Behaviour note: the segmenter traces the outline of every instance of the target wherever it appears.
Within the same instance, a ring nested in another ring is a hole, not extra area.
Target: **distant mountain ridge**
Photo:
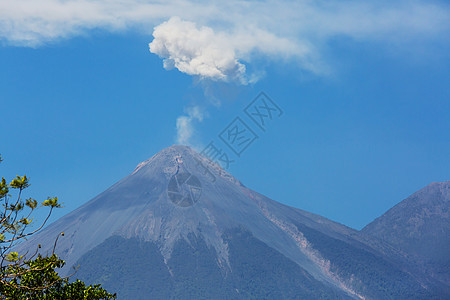
[[[384,214],[363,228],[362,232],[378,238],[391,244],[391,245],[409,255],[420,263],[423,267],[428,269],[430,274],[435,278],[450,286],[450,181],[444,182],[435,182],[416,192],[389,210]]]
[[[448,295],[444,284],[416,270],[402,250],[396,249],[390,242],[375,238],[370,229],[360,232],[320,216],[281,204],[249,189],[231,175],[187,146],[173,146],[163,150],[138,166],[133,172],[81,207],[56,221],[30,239],[20,250],[25,250],[39,243],[43,245],[43,252],[50,250],[59,231],[65,232],[65,238],[59,240],[56,251],[68,264],[60,273],[69,274],[71,266],[80,266],[75,276],[90,283],[102,283],[106,289],[118,292],[119,299],[146,299],[150,296],[157,299],[428,299],[442,299]]]

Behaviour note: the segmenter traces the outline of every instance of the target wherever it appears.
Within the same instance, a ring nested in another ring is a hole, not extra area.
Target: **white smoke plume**
[[[162,57],[164,61],[164,68],[169,70],[175,67],[180,71],[187,74],[199,76],[202,79],[210,79],[216,81],[237,81],[243,84],[247,83],[245,76],[245,66],[239,62],[236,56],[236,50],[230,42],[230,39],[224,33],[217,33],[211,28],[205,26],[198,28],[194,22],[183,21],[177,17],[173,17],[155,28],[153,33],[154,39],[149,45],[150,51]]]
[[[178,144],[187,145],[193,145],[191,140],[195,132],[194,125],[195,122],[202,122],[204,118],[205,114],[199,106],[193,106],[186,109],[186,115],[181,116],[177,118],[176,124],[177,134],[176,140]]]
[[[250,81],[254,74],[244,75],[244,61],[248,68],[255,55],[265,60],[281,60],[296,65],[299,69],[320,73],[327,73],[327,62],[323,62],[328,43],[342,37],[348,41],[369,42],[378,47],[390,48],[394,46],[409,54],[417,48],[417,53],[429,53],[421,51],[422,45],[435,45],[434,49],[444,52],[450,40],[450,5],[444,1],[434,0],[358,1],[332,0],[328,1],[292,0],[237,0],[221,1],[191,0],[168,0],[162,1],[146,0],[0,0],[0,44],[35,47],[66,38],[88,34],[92,31],[104,30],[114,32],[132,30],[150,34],[156,25],[154,51],[166,59],[166,67],[174,66],[183,72],[217,80],[238,80]],[[181,19],[169,19],[178,15]],[[206,49],[199,53],[198,48]],[[218,55],[224,55],[221,60]]]

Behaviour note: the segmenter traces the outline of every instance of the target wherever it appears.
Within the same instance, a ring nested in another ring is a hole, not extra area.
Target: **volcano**
[[[84,205],[53,223],[19,247],[23,250],[33,248],[40,242],[43,254],[52,250],[56,236],[62,231],[66,235],[57,242],[56,253],[66,261],[66,266],[60,271],[61,275],[71,274],[74,266],[79,268],[74,276],[88,283],[100,283],[108,290],[118,293],[119,299],[419,299],[442,298],[446,291],[441,282],[420,271],[404,252],[370,233],[360,232],[317,215],[276,202],[248,188],[217,165],[187,146],[173,146],[163,150],[149,159],[139,164],[133,172]]]
[[[391,244],[396,248],[408,254],[422,265],[422,268],[427,270],[430,275],[450,287],[450,181],[446,182],[435,182],[420,190],[398,204],[381,216],[366,226],[362,231],[372,236],[374,236]]]

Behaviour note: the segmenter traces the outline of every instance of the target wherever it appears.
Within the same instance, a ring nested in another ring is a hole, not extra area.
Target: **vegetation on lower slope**
[[[153,243],[113,236],[83,256],[78,262],[80,266],[77,276],[87,282],[100,282],[106,288],[114,288],[120,299],[146,299],[150,297],[157,299],[344,299],[348,297],[314,279],[295,263],[257,239],[243,229],[237,229],[226,233],[224,237],[229,246],[229,261],[231,269],[219,267],[215,250],[193,235],[189,236],[189,242],[180,239],[174,248],[166,266],[157,246]]]
[[[312,244],[313,248],[319,251],[323,257],[331,262],[331,271],[336,274],[341,278],[348,281],[357,292],[372,299],[430,299],[440,297],[428,291],[411,275],[403,271],[397,266],[381,256],[368,251],[362,247],[357,247],[346,242],[328,236],[318,231],[297,222],[296,226],[304,235],[307,240]]]

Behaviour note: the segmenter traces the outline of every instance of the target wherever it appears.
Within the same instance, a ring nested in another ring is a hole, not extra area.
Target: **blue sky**
[[[413,192],[434,181],[450,181],[450,12],[448,4],[439,1],[356,2],[309,2],[234,1],[229,4],[204,4],[197,2],[162,3],[131,1],[124,7],[120,1],[72,1],[46,0],[37,5],[20,6],[19,1],[0,1],[0,109],[2,113],[0,152],[5,160],[0,167],[2,176],[10,178],[18,174],[28,174],[32,184],[27,195],[39,199],[57,195],[66,205],[54,214],[53,220],[73,210],[131,172],[137,164],[166,147],[181,141],[200,150],[212,140],[225,149],[217,136],[237,115],[246,121],[243,109],[263,90],[285,111],[282,116],[271,123],[265,133],[254,127],[259,137],[228,170],[247,186],[280,202],[319,214],[352,227],[359,229]],[[198,116],[191,112],[198,108]]]

